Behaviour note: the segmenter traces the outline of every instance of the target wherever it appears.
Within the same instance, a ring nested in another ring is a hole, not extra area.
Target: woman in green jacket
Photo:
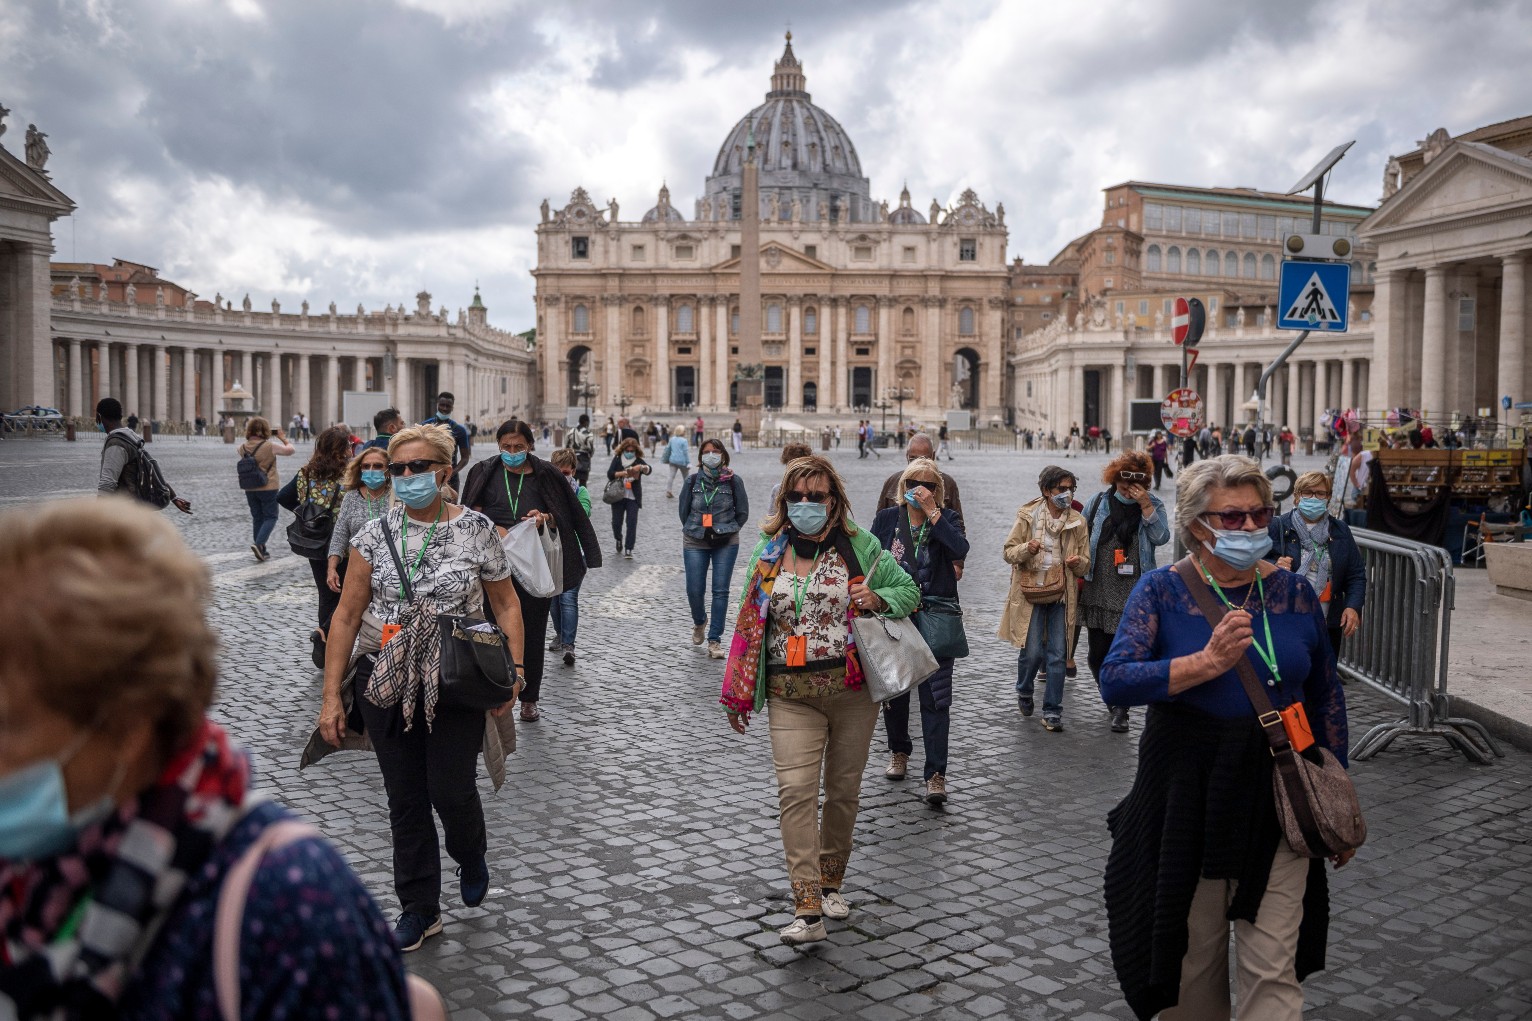
[[[769,728],[779,791],[779,820],[795,906],[795,919],[778,934],[790,946],[827,939],[823,918],[846,919],[851,909],[841,893],[859,802],[860,786],[879,709],[867,693],[850,626],[852,614],[865,611],[903,619],[916,609],[920,595],[914,582],[871,533],[854,525],[843,482],[828,459],[812,455],[790,461],[748,566],[749,581],[737,614],[721,699],[733,730],[744,734],[751,714],[770,704]],[[823,774],[823,814],[819,807]]]

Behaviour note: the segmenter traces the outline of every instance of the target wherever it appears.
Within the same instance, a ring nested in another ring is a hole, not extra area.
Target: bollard
[[[151,422],[144,422],[142,429],[142,438],[145,444],[152,442],[153,438],[153,427]]]
[[[68,442],[76,442],[76,431],[74,423],[71,421],[66,423],[65,428],[65,437]]]

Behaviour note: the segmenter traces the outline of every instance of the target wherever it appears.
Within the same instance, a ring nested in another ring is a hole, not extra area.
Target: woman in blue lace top
[[[1324,861],[1303,858],[1287,847],[1275,811],[1269,746],[1234,666],[1248,655],[1276,708],[1302,701],[1316,741],[1347,762],[1346,710],[1320,602],[1309,581],[1260,559],[1270,550],[1271,487],[1255,461],[1228,454],[1188,466],[1177,480],[1177,530],[1190,556],[1174,567],[1147,573],[1130,596],[1099,682],[1108,705],[1149,705],[1134,787],[1108,817],[1113,843],[1105,879],[1113,962],[1127,1001],[1140,1018],[1184,1019],[1229,1016],[1228,940],[1230,920],[1234,923],[1240,1016],[1298,1020],[1303,1010],[1302,977],[1323,967],[1328,913]],[[1180,572],[1198,571],[1229,610],[1215,628],[1208,625]],[[1349,852],[1334,859],[1337,868],[1352,857]]]

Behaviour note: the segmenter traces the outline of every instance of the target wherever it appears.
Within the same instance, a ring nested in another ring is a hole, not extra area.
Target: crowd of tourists
[[[0,606],[9,621],[0,703],[23,737],[0,750],[0,1017],[156,1017],[149,1003],[186,1004],[175,1016],[215,1016],[232,996],[270,1005],[262,1017],[435,1017],[435,992],[406,978],[400,957],[443,931],[442,850],[456,866],[461,904],[482,904],[493,884],[478,769],[500,788],[519,722],[539,721],[549,652],[574,667],[582,580],[605,562],[587,484],[597,433],[584,415],[556,450],[527,422],[510,419],[494,430],[495,451],[479,461],[446,393],[431,418],[412,426],[393,408],[377,415],[378,439],[362,445],[343,425],[318,430],[308,459],[284,484],[277,461],[295,451],[281,430],[253,417],[236,452],[237,477],[251,512],[253,556],[265,562],[279,506],[290,510],[289,547],[311,562],[316,598],[310,657],[323,676],[321,705],[300,763],[306,768],[338,750],[369,750],[386,790],[398,913],[391,932],[370,895],[325,840],[249,789],[247,757],[206,713],[217,683],[206,569],[154,509],[188,511],[109,397],[96,410],[106,436],[98,491],[139,502],[76,501],[5,513],[0,535]],[[611,458],[599,495],[611,508],[612,556],[633,559],[651,458],[668,467],[665,505],[677,513],[692,644],[722,664],[719,702],[734,732],[766,713],[793,919],[778,934],[790,946],[818,943],[855,911],[853,852],[863,780],[879,718],[884,722],[887,782],[905,781],[915,752],[909,717],[919,707],[923,803],[940,812],[953,796],[948,732],[958,664],[984,636],[964,628],[964,567],[978,557],[1004,561],[1010,578],[997,639],[1016,647],[1016,709],[1023,720],[1038,712],[1045,732],[1064,731],[1072,663],[1081,630],[1106,730],[1125,734],[1143,711],[1136,781],[1107,819],[1112,841],[1104,883],[1113,964],[1125,998],[1138,1017],[1229,1017],[1231,931],[1241,1017],[1299,1018],[1304,977],[1324,964],[1326,859],[1343,866],[1356,844],[1294,832],[1282,793],[1287,769],[1346,765],[1347,713],[1335,666],[1338,645],[1362,626],[1367,583],[1349,526],[1329,513],[1332,479],[1318,471],[1297,477],[1294,510],[1278,516],[1269,480],[1248,456],[1214,453],[1169,472],[1167,437],[1112,455],[1096,481],[1054,464],[1042,469],[1007,534],[974,539],[955,478],[937,463],[943,438],[914,433],[862,526],[834,461],[803,446],[785,449],[764,510],[753,519],[746,481],[733,467],[740,429],[709,437],[701,420],[641,434],[619,418],[600,432]],[[208,968],[216,932],[235,932],[233,972]],[[1175,521],[1154,492],[1168,476],[1176,487]],[[1105,455],[1111,437],[1070,435],[1068,454],[1091,442]],[[731,587],[743,539],[751,541],[740,588]],[[1164,552],[1174,535],[1188,552],[1173,566]],[[859,456],[870,456],[870,423],[860,424]],[[346,969],[305,965],[340,953]],[[263,967],[279,947],[288,968]]]

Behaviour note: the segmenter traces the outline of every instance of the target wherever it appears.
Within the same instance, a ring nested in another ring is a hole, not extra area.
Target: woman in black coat
[[[1343,638],[1355,633],[1360,625],[1360,612],[1365,602],[1367,580],[1364,560],[1347,523],[1327,512],[1331,497],[1331,480],[1324,472],[1312,471],[1299,476],[1294,483],[1295,510],[1274,519],[1268,527],[1273,546],[1269,558],[1279,567],[1308,577],[1325,608],[1328,635],[1332,649],[1338,654]]]
[[[644,459],[638,439],[629,437],[620,443],[607,473],[608,481],[623,480],[625,491],[624,499],[612,504],[612,520],[617,552],[627,559],[633,559],[638,513],[642,505],[642,477],[651,473],[652,469]],[[626,522],[626,541],[624,541],[624,522]]]
[[[877,512],[870,530],[920,588],[923,603],[932,597],[957,599],[957,573],[954,566],[964,560],[970,551],[959,512],[944,507],[944,481],[936,462],[924,457],[911,461],[898,482],[899,505]],[[954,657],[938,657],[938,670],[918,686],[924,756],[925,801],[934,807],[946,803],[949,719]],[[908,691],[885,703],[883,711],[891,761],[884,776],[896,781],[904,779],[913,745],[908,732],[910,697]]]
[[[601,567],[599,539],[561,470],[531,454],[536,441],[528,423],[513,419],[502,424],[496,432],[497,456],[475,464],[468,474],[462,498],[463,505],[484,514],[503,531],[530,518],[560,534],[564,548],[562,579],[556,579],[561,591],[580,585],[588,567]],[[530,723],[541,717],[538,709],[546,650],[545,644],[552,597],[540,598],[529,593],[516,581],[524,631],[524,688],[521,697],[521,719]],[[493,621],[493,611],[486,600],[485,615]]]

